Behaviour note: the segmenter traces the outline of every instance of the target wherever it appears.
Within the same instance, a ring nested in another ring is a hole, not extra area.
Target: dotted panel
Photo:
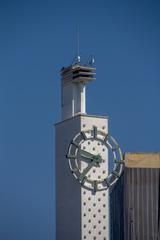
[[[89,190],[82,188],[81,189],[81,210],[82,216],[81,214],[82,219],[81,224],[81,230],[82,236],[81,234],[81,239],[92,240],[108,240],[109,232],[109,220],[108,194],[108,190],[99,191],[95,193]],[[100,166],[101,167],[93,167],[87,174],[88,177],[92,180],[96,180],[104,178],[108,175],[108,151],[103,144],[102,144],[95,140],[87,140],[82,144],[81,148],[94,154],[100,154],[104,161],[103,162]],[[84,169],[88,166],[85,162],[82,162],[81,168]],[[103,127],[97,129],[99,129],[105,131],[105,126],[101,126]],[[83,124],[83,128],[87,128],[87,124]]]
[[[82,210],[82,239],[93,240],[93,239],[102,240],[108,240],[108,237],[107,239],[109,229],[108,226],[108,199],[107,201],[108,195],[108,191],[105,190],[100,192],[96,192],[96,194],[92,194],[92,192],[84,189],[83,188],[81,192],[82,200],[82,206],[81,204]]]
[[[93,167],[87,174],[88,179],[93,180],[100,180],[106,178],[108,174],[108,169],[106,160],[108,152],[108,151],[105,145],[102,143],[96,140],[87,140],[81,145],[81,149],[82,149],[96,155],[99,154],[100,154],[103,160],[103,161],[100,165],[100,167]],[[81,169],[82,171],[86,168],[88,164],[84,162],[81,165]]]

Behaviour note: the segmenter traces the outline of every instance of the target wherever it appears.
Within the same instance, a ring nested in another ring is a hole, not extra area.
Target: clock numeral
[[[108,139],[109,135],[108,134],[104,137],[103,141],[106,143]]]
[[[112,174],[116,176],[116,177],[120,177],[120,176],[116,171],[112,171]]]
[[[93,126],[93,136],[96,140],[97,136],[97,127],[95,126]]]
[[[86,135],[84,131],[81,131],[81,134],[84,140],[88,140],[87,139]]]
[[[114,147],[112,147],[112,151],[115,151],[119,149],[119,145],[118,145]]]
[[[72,141],[72,143],[75,147],[79,148],[79,144],[75,141]]]
[[[121,164],[125,164],[125,162],[121,160],[114,160],[115,163]]]
[[[107,177],[105,180],[105,181],[108,187],[110,187],[111,184],[110,183]]]
[[[96,181],[97,180],[93,181],[92,185],[93,183],[93,192],[95,193],[97,190],[98,186],[98,182]]]
[[[81,185],[83,185],[87,179],[87,177],[85,176],[81,179],[80,180]]]
[[[71,155],[70,154],[66,155],[67,158],[72,159],[76,159],[76,156],[75,155]]]
[[[74,173],[77,172],[79,169],[75,167],[76,168],[74,168],[71,170],[73,174]]]

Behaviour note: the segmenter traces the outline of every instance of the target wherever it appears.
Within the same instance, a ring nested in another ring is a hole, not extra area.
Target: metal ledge
[[[125,158],[125,167],[130,168],[160,168],[160,152],[158,153],[125,153],[124,160]]]

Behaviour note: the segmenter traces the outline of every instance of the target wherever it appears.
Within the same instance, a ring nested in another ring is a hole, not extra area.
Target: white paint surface
[[[94,193],[88,190],[81,188],[81,227],[82,239],[93,240],[109,240],[109,194],[108,190],[98,191],[94,194]],[[105,178],[108,174],[108,152],[103,145],[99,145],[98,146],[99,142],[94,140],[95,141],[86,141],[81,148],[85,147],[85,150],[94,154],[100,154],[102,158],[106,160],[106,162],[102,163],[100,167],[91,169],[88,175],[92,178],[99,178],[97,177]],[[81,117],[81,130],[93,129],[93,126],[97,126],[98,130],[105,131],[103,132],[108,133],[108,123],[107,119],[101,118],[95,118]],[[102,172],[105,171],[105,173]]]
[[[66,239],[73,240],[81,240],[85,239],[90,240],[109,240],[109,200],[108,202],[109,195],[107,190],[100,191],[94,194],[89,190],[84,189],[75,179],[70,171],[66,157],[67,151],[70,143],[76,134],[83,130],[91,129],[94,125],[98,127],[98,129],[108,132],[108,121],[106,118],[93,116],[83,115],[79,115],[64,121],[56,125],[56,240],[62,240]],[[96,170],[96,175],[102,174],[103,166],[107,175],[108,167],[108,158],[106,152],[102,152],[103,158],[107,159],[102,167]],[[89,148],[94,145],[86,146],[86,150],[93,151]],[[99,146],[97,146],[95,151],[101,151]]]
[[[64,120],[74,116],[79,113],[84,114],[86,113],[86,102],[85,87],[86,89],[85,83],[80,82],[78,83],[69,82],[68,84],[62,84],[62,120]]]

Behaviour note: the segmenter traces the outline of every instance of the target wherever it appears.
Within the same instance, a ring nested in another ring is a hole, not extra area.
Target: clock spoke
[[[70,154],[66,155],[67,158],[72,159],[76,159],[76,156],[75,155],[71,155]]]
[[[119,173],[114,170],[113,169],[112,174],[118,178],[120,177]]]
[[[108,140],[109,138],[109,136],[110,135],[106,134],[103,141],[104,141],[105,144]]]
[[[87,137],[84,131],[81,131],[81,134],[84,140],[87,140]]]
[[[70,142],[77,148],[79,148],[79,144],[75,141]]]
[[[96,192],[98,187],[98,183],[95,179],[92,184],[93,186],[93,191]]]
[[[95,126],[93,126],[93,136],[95,140],[97,137],[97,127]]]
[[[75,166],[72,170],[73,173],[75,173],[79,171],[80,170],[76,167]]]
[[[107,187],[110,187],[111,185],[108,179],[108,176],[105,180],[105,181],[107,185]]]
[[[121,164],[125,165],[125,164],[124,160],[114,160],[115,163]]]

